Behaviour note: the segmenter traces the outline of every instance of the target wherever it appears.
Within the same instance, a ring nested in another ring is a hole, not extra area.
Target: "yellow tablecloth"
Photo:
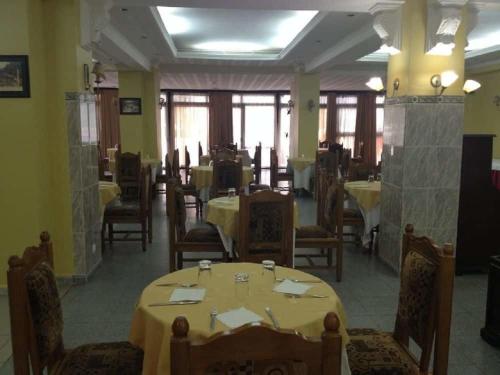
[[[294,170],[301,171],[302,171],[311,165],[315,163],[315,159],[313,158],[307,158],[297,157],[295,158],[289,158],[288,160]]]
[[[150,165],[153,168],[159,167],[161,165],[162,161],[158,159],[153,159],[147,158],[145,159],[141,159],[141,163],[143,167]],[[115,173],[116,169],[116,161],[114,160],[110,160],[109,163],[109,168],[110,172]]]
[[[213,334],[229,329],[217,320],[213,333],[209,328],[211,310],[215,307],[219,313],[243,306],[261,316],[265,323],[272,324],[264,310],[266,306],[271,308],[282,329],[293,329],[307,336],[319,337],[323,330],[323,319],[328,312],[333,311],[338,315],[341,324],[340,329],[344,346],[348,341],[346,330],[346,318],[343,306],[335,291],[326,283],[313,283],[309,293],[328,295],[328,298],[289,298],[282,294],[272,292],[272,284],[265,284],[261,276],[262,268],[261,264],[238,263],[214,264],[204,301],[198,304],[160,307],[148,307],[149,304],[168,301],[174,287],[159,287],[154,284],[169,282],[197,282],[197,268],[185,269],[162,277],[145,288],[135,310],[131,326],[130,341],[144,350],[143,374],[170,374],[170,350],[171,324],[177,316],[186,316],[190,326],[190,338],[205,338]],[[243,303],[235,298],[234,274],[238,272],[248,272],[250,277],[249,295]],[[277,266],[276,273],[278,278],[288,277],[304,280],[316,279],[316,277],[297,270]]]
[[[232,198],[220,197],[221,198],[216,198],[209,201],[207,207],[207,222],[217,225],[221,228],[224,234],[234,239],[238,239],[239,211],[239,197]],[[296,228],[300,226],[298,205],[294,201],[294,227]]]
[[[107,148],[107,158],[108,156],[109,160],[113,160],[114,162],[115,158],[115,153],[119,150],[116,148]]]
[[[108,203],[114,199],[117,195],[121,194],[121,190],[119,186],[115,183],[113,182],[103,181],[99,181],[99,193],[100,197],[101,211],[103,211],[107,203]]]
[[[346,191],[356,200],[357,204],[361,207],[366,211],[368,211],[372,209],[380,203],[381,187],[381,183],[377,181],[373,182],[361,181],[354,181],[350,182],[346,182],[344,186]]]
[[[213,166],[196,166],[191,168],[191,182],[195,184],[197,190],[201,190],[203,188],[209,188],[212,184]],[[253,171],[252,167],[248,167],[242,166],[242,186],[246,186],[254,180]]]

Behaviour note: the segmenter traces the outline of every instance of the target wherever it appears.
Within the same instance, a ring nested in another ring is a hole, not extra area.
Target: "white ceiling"
[[[372,28],[372,18],[368,10],[376,0],[210,0],[144,0],[139,3],[134,0],[103,0],[112,4],[108,22],[102,33],[99,44],[93,47],[95,57],[105,63],[114,65],[119,69],[131,70],[159,68],[162,75],[161,88],[177,89],[284,90],[288,90],[295,70],[304,69],[308,72],[320,72],[321,90],[366,90],[365,82],[373,75],[385,76],[386,67],[384,62],[357,62],[358,59],[377,50],[381,42]],[[274,55],[274,60],[265,55],[256,60],[254,56],[222,56],[213,53],[203,54],[193,50],[193,46],[204,41],[237,41],[267,45],[262,52]],[[491,33],[500,32],[500,0],[482,0],[482,6],[477,27],[470,34],[471,42],[477,41]],[[298,35],[288,47],[272,48],[272,33],[279,29],[278,25],[293,14],[297,10],[316,10],[320,11],[306,27],[299,25],[290,30],[289,40]],[[155,6],[183,7],[174,12],[194,23],[191,32],[170,35],[161,21]],[[476,65],[484,66],[500,60],[500,36],[496,46],[480,52],[468,53],[467,67],[471,69]],[[105,86],[117,85],[117,80],[110,74]]]

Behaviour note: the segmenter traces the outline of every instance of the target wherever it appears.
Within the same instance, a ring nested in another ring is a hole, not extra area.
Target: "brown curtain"
[[[336,101],[337,95],[334,93],[329,93],[327,97],[327,115],[326,136],[326,140],[331,143],[329,144],[336,143],[337,135],[337,105]]]
[[[111,148],[120,143],[119,107],[118,89],[111,89],[101,88],[96,90],[96,106],[97,118],[99,129],[99,141],[101,149],[101,155],[107,156],[107,148]]]
[[[232,92],[211,92],[209,98],[209,146],[233,143],[233,133],[232,110]]]
[[[362,156],[364,162],[371,166],[376,166],[376,93],[365,93],[358,96],[357,107],[356,127],[355,132],[355,139],[354,156]]]

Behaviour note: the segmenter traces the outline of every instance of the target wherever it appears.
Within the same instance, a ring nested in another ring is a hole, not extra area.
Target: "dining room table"
[[[314,174],[315,159],[313,158],[306,157],[302,155],[298,157],[293,157],[288,159],[288,168],[293,170],[294,189],[303,189],[309,191],[310,189],[310,181]]]
[[[347,321],[343,305],[338,295],[332,287],[317,277],[298,270],[282,267],[275,267],[272,278],[265,277],[263,265],[248,263],[223,263],[211,265],[209,272],[202,277],[198,267],[188,268],[162,276],[151,283],[143,290],[134,310],[129,337],[129,341],[144,350],[143,375],[170,374],[170,342],[172,334],[172,324],[177,316],[183,316],[188,320],[190,339],[202,340],[245,324],[254,324],[261,322],[270,325],[277,323],[281,329],[293,330],[307,337],[319,338],[324,330],[323,320],[328,312],[336,313],[340,322],[339,332],[342,337],[342,375],[350,375],[346,349],[349,338],[346,331]],[[295,280],[307,289],[305,294],[285,294],[274,290],[283,280]],[[242,294],[235,280],[236,274],[246,273],[248,280],[247,288]],[[183,304],[168,304],[172,301],[189,296],[193,303]],[[232,314],[233,320],[228,320],[228,314]]]
[[[361,237],[363,246],[367,247],[370,242],[372,229],[378,226],[380,222],[380,210],[381,188],[381,181],[375,181],[371,182],[367,181],[351,181],[344,184],[344,188],[349,197],[347,204],[350,208],[359,208],[364,220],[364,229]]]
[[[233,250],[235,241],[238,239],[239,226],[239,197],[221,197],[208,200],[206,221],[216,226],[224,246],[228,254],[234,255]],[[300,226],[299,215],[299,209],[297,204],[294,200],[294,217],[293,222],[294,228],[298,228]]]
[[[195,166],[191,168],[191,183],[195,185],[197,191],[199,192],[200,198],[203,202],[209,201],[210,189],[212,185],[213,173],[213,165],[205,165],[203,166]],[[242,166],[242,187],[247,187],[254,179],[253,169],[252,167]]]

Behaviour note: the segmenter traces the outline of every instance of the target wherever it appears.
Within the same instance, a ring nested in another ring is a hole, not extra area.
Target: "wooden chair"
[[[340,161],[340,167],[342,178],[347,179],[350,166],[351,156],[351,149],[343,149]]]
[[[212,159],[215,163],[215,161],[226,160],[235,160],[236,158],[236,151],[226,148],[220,148],[222,149],[217,149],[212,155]]]
[[[177,179],[172,178],[167,185],[167,201],[168,223],[169,243],[170,273],[178,269],[182,269],[184,260],[183,253],[197,253],[214,252],[221,253],[221,258],[210,259],[216,261],[227,261],[227,253],[223,245],[218,232],[214,227],[210,226],[194,228],[186,231],[186,209],[184,197],[184,192]],[[208,258],[205,257],[201,258],[190,258],[185,260],[193,261],[197,261]]]
[[[395,327],[392,333],[380,332],[373,329],[353,329],[347,330],[351,340],[347,347],[350,368],[353,374],[421,374],[446,375],[448,371],[448,362],[454,274],[455,270],[455,261],[452,244],[446,244],[442,247],[437,247],[430,238],[413,236],[413,225],[407,225],[403,239],[401,267],[401,282]],[[419,360],[410,353],[409,339],[413,340],[421,351]],[[433,370],[429,372],[430,362],[433,355]]]
[[[124,201],[119,196],[106,205],[103,220],[101,232],[101,237],[102,249],[104,250],[106,241],[105,234],[106,224],[108,227],[108,240],[111,245],[115,241],[136,241],[140,240],[142,243],[142,250],[146,252],[146,241],[152,242],[153,233],[152,216],[151,176],[151,168],[148,166],[142,169],[141,174],[141,181],[138,200],[134,201],[130,200]],[[134,230],[126,229],[115,231],[113,227],[114,224],[140,224],[142,230]],[[141,233],[141,239],[126,237],[121,238],[114,238],[115,233],[124,234],[130,234]]]
[[[242,184],[242,163],[234,160],[215,160],[213,167],[213,172],[211,192],[210,191],[211,197],[217,197],[227,195],[228,189],[232,188],[236,189],[236,194],[239,194]]]
[[[246,262],[260,263],[264,260],[274,260],[277,265],[293,267],[293,238],[294,198],[292,193],[284,195],[277,192],[267,191],[262,191],[249,195],[240,195],[239,202],[239,234],[237,248],[239,261]]]
[[[102,181],[112,181],[113,179],[113,175],[109,170],[109,158],[103,156],[100,144],[100,142],[99,141],[97,145],[98,157],[98,170],[99,180]]]
[[[323,140],[325,141],[319,141],[319,148],[329,148],[330,142],[327,140]]]
[[[278,165],[278,158],[276,150],[273,148],[271,148],[270,153],[270,172],[271,188],[274,189],[285,190],[289,190],[293,191],[293,173],[286,172],[286,168],[280,168]],[[279,181],[288,181],[289,183],[288,187],[279,187]]]
[[[156,193],[165,193],[166,195],[166,184],[169,179],[172,178],[172,170],[168,154],[165,155],[164,165],[162,168],[163,173],[157,175],[156,178]],[[160,184],[164,184],[165,185],[165,189],[161,189],[159,188]]]
[[[185,181],[186,185],[188,184],[189,180],[190,171],[191,171],[190,167],[191,165],[190,154],[188,150],[187,146],[185,146],[185,168],[184,166],[185,172]]]
[[[372,167],[371,168],[368,164],[361,162],[352,162],[350,164],[348,178],[351,181],[361,181],[359,180],[367,181],[370,174],[371,175],[372,175],[374,171]]]
[[[258,146],[256,146],[254,157],[251,161],[254,166],[254,181],[249,185],[249,189],[250,193],[252,193],[263,190],[271,190],[270,185],[261,184],[261,174],[262,166],[261,168],[262,154],[262,146],[260,142]]]
[[[182,316],[176,318],[172,325],[172,333],[170,350],[171,366],[170,374],[176,375],[229,374],[235,373],[268,375],[281,374],[341,375],[341,364],[342,338],[339,332],[340,322],[335,312],[328,312],[323,321],[324,330],[320,338],[306,337],[294,330],[275,329],[264,323],[246,325],[233,330],[216,334],[206,340],[194,339],[189,335],[189,324],[186,318]],[[247,368],[239,372],[240,365]]]
[[[121,191],[121,200],[137,200],[139,194],[139,190],[141,170],[141,153],[136,154],[130,153],[122,153],[119,149],[116,153],[116,177],[117,183],[120,187]]]
[[[320,172],[322,169],[330,176],[337,179],[338,175],[339,163],[339,153],[326,150],[317,150],[315,160],[315,176],[319,176]],[[315,199],[318,199],[319,187],[319,181],[316,177],[315,190]]]
[[[313,263],[313,258],[327,258],[327,268],[332,267],[332,251],[335,247],[336,253],[336,278],[339,283],[342,278],[343,256],[343,223],[342,210],[337,203],[339,201],[337,195],[343,196],[343,191],[338,189],[335,178],[322,169],[318,177],[320,188],[317,203],[317,224],[298,227],[296,233],[295,248],[317,248],[321,249],[321,253],[317,254],[303,254],[296,253],[294,257],[301,258],[306,258],[310,265],[302,268],[320,268]],[[339,202],[343,203],[342,198]],[[323,250],[326,249],[326,254]]]
[[[43,232],[40,236],[41,242],[38,247],[28,247],[21,257],[13,256],[9,258],[7,275],[14,374],[18,375],[52,373],[65,374],[124,374],[131,375],[142,373],[143,354],[142,350],[126,342],[103,343],[83,345],[71,350],[64,347],[63,338],[64,325],[60,299],[53,270],[53,251],[49,233]]]
[[[355,227],[364,228],[364,220],[362,215],[359,209],[347,208],[345,206],[345,202],[348,198],[344,185],[344,180],[342,179],[337,182],[337,190],[338,208],[340,211],[339,215],[342,217],[343,227]],[[356,243],[360,243],[359,235],[354,232],[344,232],[342,228],[343,236],[348,236],[355,237]],[[344,241],[342,236],[342,241]]]
[[[180,173],[179,160],[179,150],[175,148],[172,166],[172,173],[173,177],[177,178],[184,192],[184,196],[189,196],[194,198],[194,202],[186,202],[186,207],[191,208],[195,208],[196,212],[196,217],[202,217],[203,213],[203,202],[200,198],[197,190],[195,185],[186,180],[187,184],[182,184],[182,178]]]
[[[200,166],[200,160],[203,155],[203,151],[202,146],[200,140],[198,143],[198,150],[199,164]]]

